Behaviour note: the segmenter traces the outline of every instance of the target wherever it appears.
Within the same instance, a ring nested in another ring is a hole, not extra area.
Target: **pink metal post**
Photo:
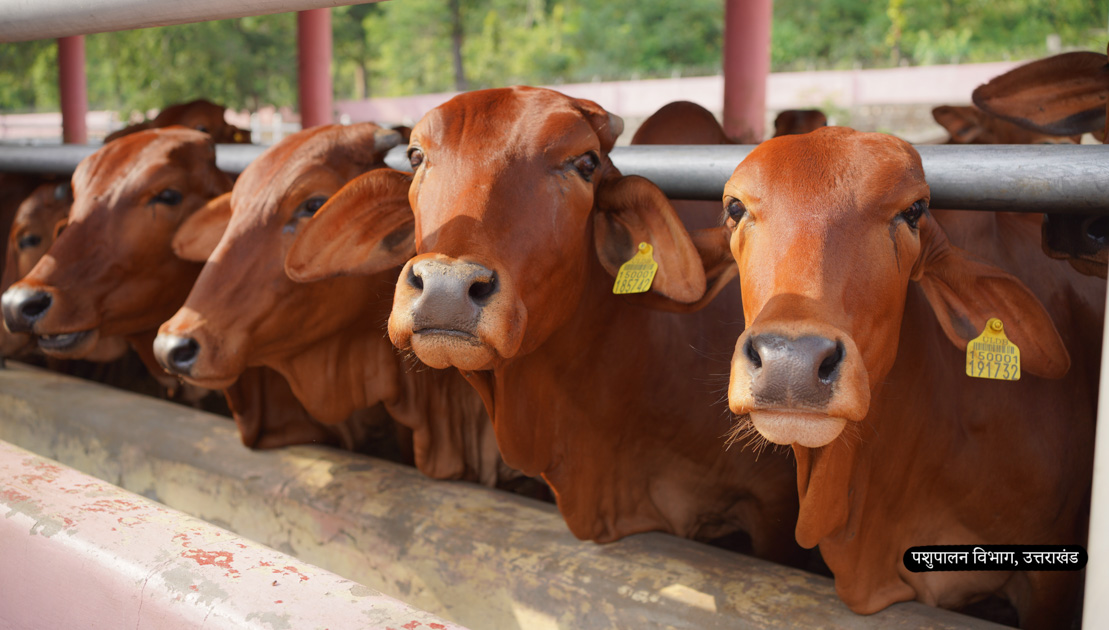
[[[724,90],[723,123],[725,133],[734,141],[742,143],[757,143],[763,139],[767,80],[769,74],[772,9],[772,0],[726,0],[723,54]]]
[[[298,12],[298,27],[299,99],[302,128],[332,123],[332,82],[331,77],[332,37],[330,9],[323,8]]]
[[[87,87],[85,67],[85,47],[84,36],[71,36],[57,39],[58,47],[59,84],[62,115],[63,142],[69,144],[87,144],[87,133],[86,116],[88,107],[87,98]]]

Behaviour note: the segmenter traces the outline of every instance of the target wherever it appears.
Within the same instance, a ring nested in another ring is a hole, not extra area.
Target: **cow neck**
[[[357,411],[397,397],[396,355],[383,330],[373,326],[364,326],[357,322],[336,332],[305,345],[302,351],[275,361],[270,365],[287,379],[294,393],[313,417],[326,424],[338,424]]]
[[[701,313],[684,316],[641,308],[611,293],[613,279],[592,255],[584,291],[572,315],[549,339],[527,355],[512,358],[494,368],[486,399],[493,401],[493,421],[505,463],[531,475],[541,474],[551,485],[568,526],[577,536],[606,542],[634,532],[659,529],[685,536],[697,536],[702,516],[717,517],[728,511],[719,505],[724,494],[735,504],[735,484],[743,482],[744,473],[734,469],[735,454],[724,451],[722,437],[729,427],[724,405],[713,405],[726,382],[727,358],[714,362],[690,347],[712,347],[695,337]],[[738,325],[721,335],[734,341],[741,329]],[[691,396],[690,382],[705,389]],[[724,319],[717,312],[703,322]],[[480,388],[482,376],[470,375]]]
[[[412,430],[415,463],[424,474],[437,479],[462,479],[493,486],[501,475],[501,461],[494,432],[481,397],[454,368],[439,370],[430,368],[416,361],[396,355],[398,394],[386,403],[386,408],[395,420]]]

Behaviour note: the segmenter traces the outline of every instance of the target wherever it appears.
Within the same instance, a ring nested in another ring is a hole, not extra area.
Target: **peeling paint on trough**
[[[401,628],[459,628],[390,597],[186,515],[0,441],[0,626],[6,629],[77,628],[244,628],[248,629]]]

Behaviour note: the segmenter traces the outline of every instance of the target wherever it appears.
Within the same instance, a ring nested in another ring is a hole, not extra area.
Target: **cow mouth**
[[[819,413],[792,410],[766,409],[766,410],[750,410],[751,421],[758,432],[769,441],[776,444],[787,445],[797,444],[811,448],[815,448],[827,445],[840,435],[847,423],[847,419]]]
[[[422,362],[431,367],[441,369],[453,366],[463,370],[475,370],[488,369],[496,355],[496,351],[476,335],[470,332],[455,329],[433,328],[425,328],[413,331],[410,342],[411,349]]]
[[[89,330],[49,335],[45,334],[38,336],[38,346],[44,353],[62,357],[73,357],[85,349],[90,347],[96,340],[97,332],[94,328]]]

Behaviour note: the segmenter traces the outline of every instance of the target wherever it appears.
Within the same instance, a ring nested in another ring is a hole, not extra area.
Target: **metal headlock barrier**
[[[931,208],[946,209],[1109,214],[1109,145],[917,145],[932,193]],[[725,182],[755,145],[671,146],[619,146],[611,152],[611,160],[623,173],[643,176],[656,183],[671,199],[720,200]],[[0,171],[71,173],[79,161],[97,149],[93,146],[67,145],[59,146],[0,146]],[[226,172],[240,172],[267,147],[250,145],[218,145],[217,164]],[[396,147],[386,156],[387,165],[400,170],[411,170],[403,147]]]

